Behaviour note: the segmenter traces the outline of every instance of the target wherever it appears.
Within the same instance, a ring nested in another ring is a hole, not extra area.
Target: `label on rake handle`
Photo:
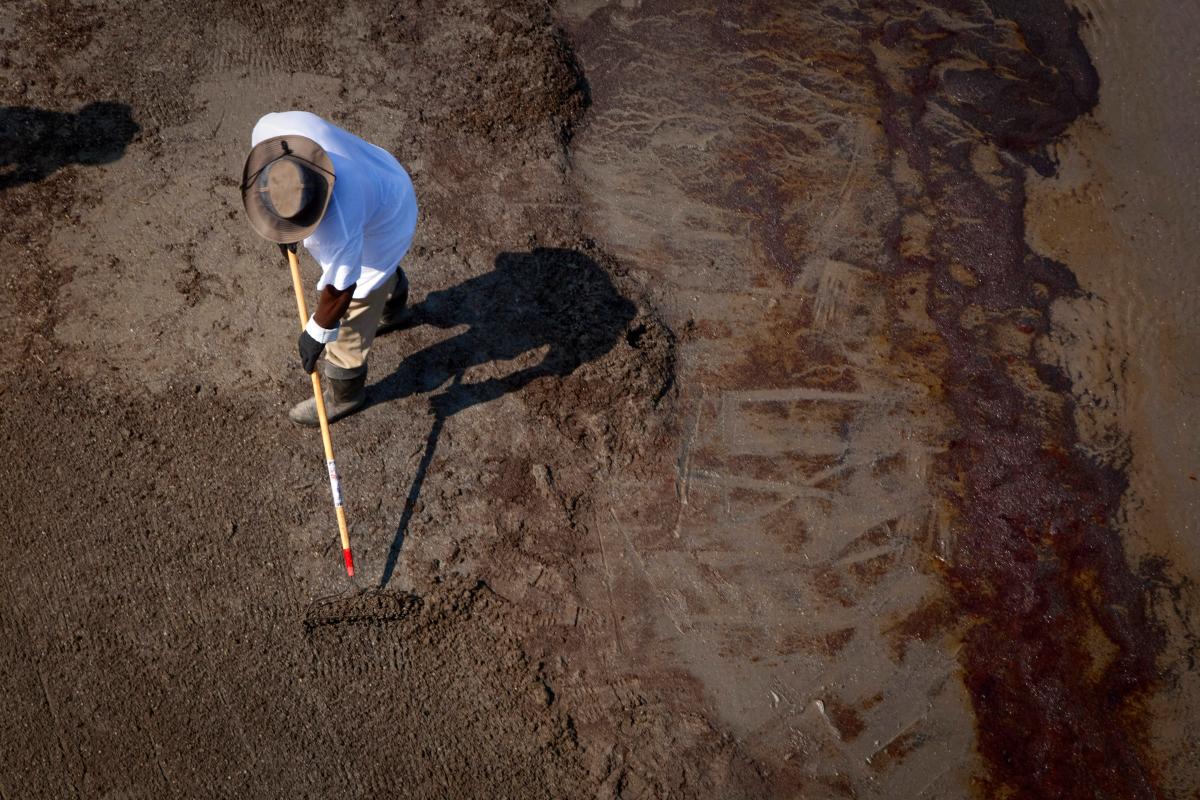
[[[331,490],[335,506],[341,507],[343,504],[338,475],[336,469],[334,460],[328,460],[327,464]]]

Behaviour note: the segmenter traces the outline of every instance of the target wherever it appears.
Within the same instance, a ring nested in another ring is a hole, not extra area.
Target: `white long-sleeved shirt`
[[[324,270],[317,286],[319,290],[330,284],[341,291],[356,283],[354,298],[363,298],[388,280],[410,247],[416,226],[418,207],[411,179],[405,170],[390,153],[308,112],[290,111],[265,114],[252,130],[251,145],[279,135],[300,135],[318,142],[332,160],[336,177],[332,196],[325,215],[316,230],[302,243]]]

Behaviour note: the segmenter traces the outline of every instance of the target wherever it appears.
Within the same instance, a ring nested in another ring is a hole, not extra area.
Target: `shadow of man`
[[[94,102],[73,113],[12,106],[0,106],[0,191],[44,179],[63,166],[73,164],[96,165],[110,163],[122,157],[126,147],[140,130],[128,105],[110,102]]]
[[[457,412],[521,389],[540,378],[565,377],[582,364],[604,355],[617,343],[636,314],[636,306],[617,291],[605,271],[589,257],[575,250],[539,248],[527,253],[504,252],[497,257],[494,270],[446,290],[431,293],[411,310],[411,326],[426,324],[441,328],[466,326],[466,330],[405,358],[397,371],[370,388],[370,405],[446,387],[431,399],[434,422],[388,556],[380,585],[385,586],[392,575],[416,502],[446,420]],[[509,361],[544,348],[545,352],[537,363],[512,370],[509,374],[472,383],[462,382],[467,369],[495,361]]]

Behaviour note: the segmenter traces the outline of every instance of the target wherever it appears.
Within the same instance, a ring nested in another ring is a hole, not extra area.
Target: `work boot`
[[[361,375],[347,380],[342,380],[326,377],[323,381],[323,394],[328,422],[333,422],[354,412],[364,405],[366,398],[365,384],[366,372]],[[302,426],[313,427],[319,426],[315,397],[310,397],[295,405],[289,412],[288,416],[294,422]]]
[[[409,286],[407,278],[403,270],[399,270],[397,284],[385,305],[379,324],[376,330],[377,335],[400,329],[411,327],[413,320],[413,314],[411,309],[407,307],[407,302]]]

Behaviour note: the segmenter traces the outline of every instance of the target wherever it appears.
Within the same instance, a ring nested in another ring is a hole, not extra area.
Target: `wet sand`
[[[1163,544],[1133,545],[1144,525],[1126,520],[1131,502],[1122,461],[1098,439],[1091,397],[1079,387],[1080,363],[1055,349],[1070,331],[1063,311],[1091,302],[1068,254],[1042,246],[1042,230],[1073,236],[1080,223],[1042,214],[1035,198],[1063,159],[1060,136],[1101,124],[1089,115],[1103,85],[1062,7],[1031,16],[1004,2],[957,19],[919,4],[859,5],[860,15],[808,8],[744,9],[732,19],[666,2],[616,9],[580,3],[570,26],[594,93],[590,122],[573,147],[593,227],[610,230],[616,254],[649,271],[673,327],[680,331],[681,441],[669,475],[679,510],[674,520],[639,521],[611,544],[628,559],[621,576],[660,604],[642,613],[643,659],[685,665],[703,681],[714,714],[764,763],[775,763],[775,785],[857,796],[1158,796],[1183,796],[1197,779],[1190,768],[1195,599],[1188,578],[1194,567]],[[1088,318],[1074,333],[1104,337],[1104,322]],[[1188,416],[1193,404],[1178,396],[1164,399],[1173,414]],[[1156,658],[1188,677],[1158,681]],[[1189,369],[1168,355],[1152,372]]]

